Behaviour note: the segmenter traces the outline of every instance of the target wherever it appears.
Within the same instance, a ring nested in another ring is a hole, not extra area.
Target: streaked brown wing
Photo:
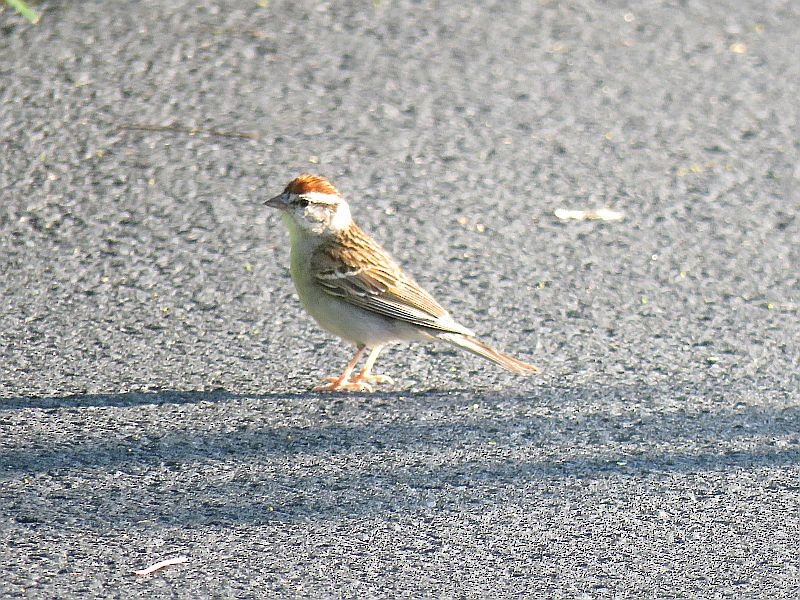
[[[350,231],[341,234],[316,250],[312,262],[316,267],[313,275],[324,291],[362,308],[416,325],[442,331],[474,335],[471,331],[454,321],[447,311],[413,280],[405,274],[384,249],[354,225]]]

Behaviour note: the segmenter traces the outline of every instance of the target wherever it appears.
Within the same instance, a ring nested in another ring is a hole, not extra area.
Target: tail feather
[[[473,337],[454,333],[445,333],[438,336],[440,338],[499,365],[514,373],[519,374],[536,373],[540,369],[497,350]]]

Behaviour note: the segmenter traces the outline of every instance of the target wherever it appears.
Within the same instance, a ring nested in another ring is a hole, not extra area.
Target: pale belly
[[[306,310],[317,322],[324,329],[343,339],[358,345],[373,347],[399,341],[419,341],[435,339],[432,335],[410,324],[394,319],[387,318],[348,303],[320,289],[313,279],[304,273],[308,270],[303,263],[306,258],[305,253],[294,251],[291,261],[291,275],[301,302]]]
[[[294,282],[303,306],[322,328],[354,344],[372,347],[398,341],[420,341],[434,339],[431,335],[407,323],[379,315],[350,304],[331,295],[316,287],[314,282],[293,277]]]

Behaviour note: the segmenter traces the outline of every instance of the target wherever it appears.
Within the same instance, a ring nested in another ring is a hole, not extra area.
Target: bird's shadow
[[[187,526],[211,523],[249,523],[334,518],[391,512],[428,510],[430,496],[464,503],[485,502],[485,488],[522,489],[532,482],[653,476],[796,465],[800,459],[800,407],[746,405],[725,401],[725,390],[699,411],[675,408],[687,394],[683,388],[628,386],[616,389],[547,387],[525,394],[506,393],[480,397],[466,390],[320,396],[313,393],[242,394],[223,390],[134,392],[0,400],[0,427],[8,427],[10,411],[44,410],[56,431],[60,414],[90,413],[98,407],[129,409],[148,406],[210,403],[227,415],[250,410],[246,423],[227,429],[224,422],[210,422],[204,430],[195,413],[191,429],[175,414],[158,423],[158,432],[95,435],[74,440],[59,438],[30,440],[15,434],[0,441],[0,480],[12,482],[30,478],[52,492],[48,496],[32,484],[19,487],[27,502],[18,496],[2,511],[27,524],[75,510],[85,528],[102,528],[108,518],[78,510],[84,505],[107,506],[121,525],[148,522]],[[363,411],[357,423],[340,418],[337,408],[357,405]],[[296,413],[313,404],[321,408],[311,419],[296,419]],[[278,407],[287,409],[292,418],[263,414]],[[462,409],[468,402],[480,400],[481,410],[471,413]],[[440,418],[425,418],[427,406],[435,406]],[[119,419],[130,426],[131,410],[121,410]],[[93,486],[75,485],[88,479],[95,481]],[[149,485],[138,485],[145,475]],[[105,420],[114,426],[114,414]]]

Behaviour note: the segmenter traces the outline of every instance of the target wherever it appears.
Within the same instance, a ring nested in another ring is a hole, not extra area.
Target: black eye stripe
[[[301,196],[297,196],[292,202],[292,203],[302,207],[304,207],[308,206],[310,202],[307,198]]]

